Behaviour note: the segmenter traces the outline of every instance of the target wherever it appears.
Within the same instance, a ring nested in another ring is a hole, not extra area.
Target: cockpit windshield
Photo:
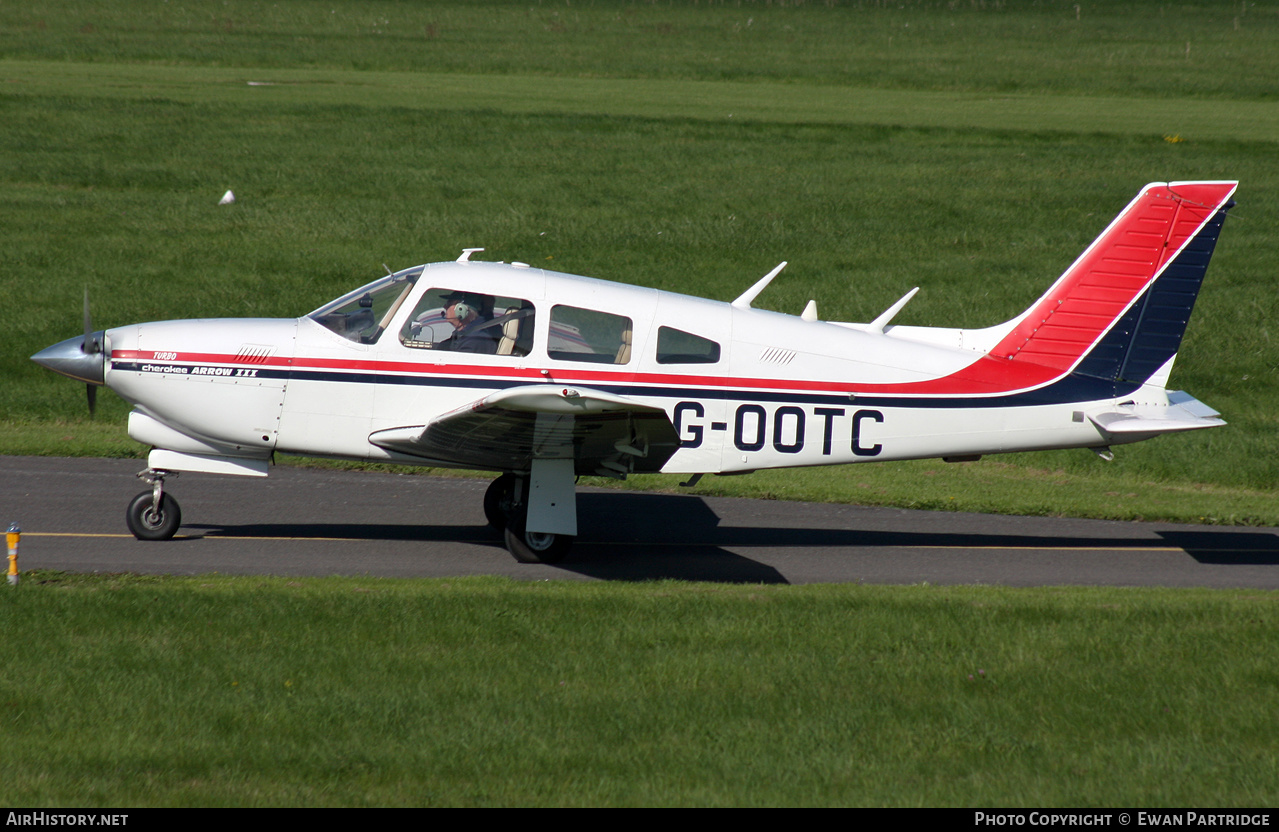
[[[352,341],[368,344],[375,343],[412,290],[424,267],[416,266],[379,279],[335,300],[311,313],[308,317],[332,331]]]

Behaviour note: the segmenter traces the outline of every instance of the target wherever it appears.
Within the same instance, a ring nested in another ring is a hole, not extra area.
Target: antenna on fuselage
[[[462,253],[455,262],[462,263],[470,262],[470,256],[475,253],[481,252],[485,250],[484,248],[465,248]]]
[[[779,265],[758,281],[744,293],[732,302],[731,306],[741,309],[747,309],[751,308],[751,303],[787,265],[787,261],[782,261]]]
[[[867,332],[876,332],[883,334],[884,329],[887,325],[896,315],[914,296],[919,291],[919,287],[915,287],[907,293],[866,327]]]

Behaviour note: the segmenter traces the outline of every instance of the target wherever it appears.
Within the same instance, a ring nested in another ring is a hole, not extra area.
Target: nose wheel
[[[177,501],[163,491],[164,476],[168,473],[149,469],[137,475],[151,483],[151,489],[138,494],[130,503],[126,512],[126,523],[131,533],[139,540],[167,540],[173,538],[181,524],[181,512]]]

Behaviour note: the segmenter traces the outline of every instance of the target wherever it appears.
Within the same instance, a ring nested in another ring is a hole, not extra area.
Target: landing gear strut
[[[152,469],[141,471],[137,476],[151,485],[151,489],[138,494],[129,504],[126,514],[126,522],[131,533],[139,540],[169,540],[176,534],[181,522],[181,513],[177,501],[163,492],[164,478],[172,472]]]
[[[528,531],[530,477],[508,473],[500,476],[491,483],[484,497],[485,516],[493,527],[503,533],[505,545],[514,558],[521,563],[553,564],[563,559],[572,545],[574,536],[569,534]]]

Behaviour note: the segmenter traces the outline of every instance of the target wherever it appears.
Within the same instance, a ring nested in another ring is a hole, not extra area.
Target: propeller
[[[86,285],[84,292],[83,314],[84,336],[80,349],[86,355],[94,355],[102,352],[102,344],[94,335],[91,322],[89,292]],[[94,417],[96,405],[96,385],[92,383],[86,383],[86,390],[87,402],[90,418]]]
[[[87,287],[85,291],[83,313],[84,337],[73,337],[50,346],[31,356],[33,361],[57,373],[87,384],[87,401],[91,419],[94,415],[96,400],[96,387],[105,384],[106,362],[105,331],[93,331]]]

